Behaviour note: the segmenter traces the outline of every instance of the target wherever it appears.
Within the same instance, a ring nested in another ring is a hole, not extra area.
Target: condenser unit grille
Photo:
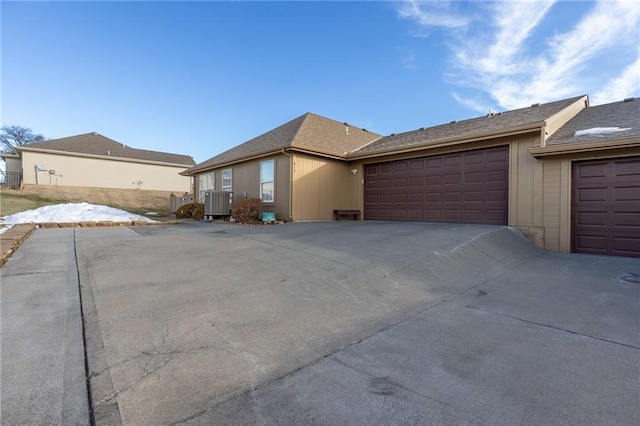
[[[204,206],[205,212],[205,218],[208,216],[229,216],[231,211],[232,205],[233,193],[228,191],[220,192],[207,191],[205,194]]]

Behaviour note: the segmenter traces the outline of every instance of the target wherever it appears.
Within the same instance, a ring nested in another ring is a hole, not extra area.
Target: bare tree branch
[[[19,146],[31,143],[44,141],[45,137],[40,134],[33,134],[31,129],[13,125],[6,125],[1,127],[0,142],[2,151],[11,151]]]

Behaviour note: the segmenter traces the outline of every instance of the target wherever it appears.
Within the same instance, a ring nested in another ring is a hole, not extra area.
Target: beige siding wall
[[[46,171],[38,172],[39,183],[49,185],[94,187],[128,189],[137,189],[186,192],[191,191],[191,178],[178,175],[187,167],[176,167],[90,158],[48,154],[23,151],[22,156],[23,179],[25,184],[36,184],[36,176],[35,165],[41,165]],[[55,170],[55,175],[49,174],[48,170]]]
[[[560,251],[560,211],[562,190],[561,181],[561,161],[550,161],[544,163],[543,167],[544,171],[543,186],[543,225],[545,229],[545,241],[544,248],[553,251]]]
[[[285,155],[266,157],[261,159],[207,171],[202,174],[215,172],[215,191],[222,191],[222,170],[232,169],[232,191],[234,194],[234,204],[236,204],[245,198],[260,198],[260,162],[275,159],[275,202],[271,203],[263,203],[262,211],[276,212],[276,217],[280,220],[289,220],[290,168],[290,158]],[[195,193],[198,194],[198,175],[195,178]]]
[[[12,158],[5,158],[4,160],[6,163],[6,172],[21,172],[22,170],[22,162],[20,159]]]
[[[360,177],[352,175],[348,164],[342,161],[328,159],[298,154],[294,154],[293,161],[293,220],[333,220],[333,209],[353,209],[358,208],[358,194],[353,189],[351,184]]]
[[[510,162],[509,167],[510,171],[509,192],[509,225],[519,227],[537,246],[542,248],[544,244],[543,209],[543,165],[530,154],[529,149],[533,146],[539,144],[539,137],[517,138],[510,142]]]

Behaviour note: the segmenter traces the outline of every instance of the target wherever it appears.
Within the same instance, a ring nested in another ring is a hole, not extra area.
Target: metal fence
[[[22,172],[6,172],[4,177],[4,181],[2,184],[2,186],[9,188],[19,189],[21,187],[22,179]]]

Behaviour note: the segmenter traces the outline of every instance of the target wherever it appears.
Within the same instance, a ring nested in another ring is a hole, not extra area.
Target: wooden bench
[[[353,220],[359,220],[360,218],[360,214],[361,214],[360,210],[343,210],[335,209],[333,211],[335,218],[336,221],[339,221],[341,217],[347,217]]]

